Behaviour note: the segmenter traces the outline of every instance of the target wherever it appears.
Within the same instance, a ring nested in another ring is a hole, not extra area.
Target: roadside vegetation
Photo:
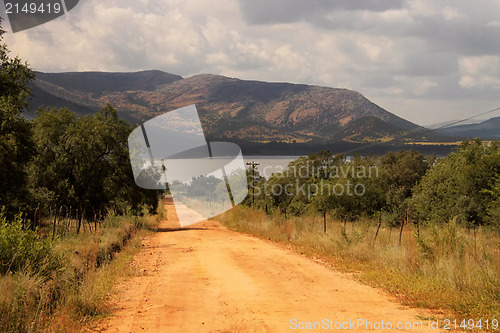
[[[381,156],[357,156],[350,158],[340,155],[334,156],[327,151],[301,158],[290,163],[285,170],[267,179],[247,173],[251,194],[242,205],[218,218],[229,228],[281,243],[309,256],[320,258],[337,269],[354,273],[357,278],[371,285],[383,288],[406,304],[439,310],[461,319],[490,320],[500,318],[500,148],[499,142],[482,143],[479,139],[462,143],[454,152],[440,159],[413,151],[391,153]]]
[[[116,110],[109,105],[93,115],[81,117],[66,109],[38,109],[35,120],[27,120],[21,114],[29,105],[30,83],[35,77],[34,72],[17,57],[11,58],[5,44],[1,43],[4,32],[0,26],[0,332],[77,332],[88,328],[93,318],[104,315],[109,309],[108,298],[117,275],[124,272],[139,239],[137,232],[153,228],[157,220],[150,215],[156,212],[158,204],[158,192],[139,189],[135,184],[128,158],[127,138],[133,127],[118,118]]]
[[[145,231],[156,228],[157,219],[152,216],[116,216],[110,212],[95,232],[73,232],[63,238],[39,237],[35,231],[23,229],[22,220],[18,218],[8,222],[4,216],[0,216],[0,332],[73,332],[84,331],[93,325],[93,319],[106,315],[110,310],[109,297],[112,293],[115,282],[118,277],[127,274],[128,265]],[[135,273],[130,269],[129,274]]]

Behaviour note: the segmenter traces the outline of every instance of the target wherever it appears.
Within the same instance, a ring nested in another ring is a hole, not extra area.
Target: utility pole
[[[254,192],[255,186],[255,167],[259,165],[261,163],[252,161],[253,162],[248,162],[245,164],[252,167],[252,206],[254,206],[255,200],[255,190]]]
[[[318,211],[323,213],[323,219],[324,229],[324,233],[328,232],[327,231],[326,215],[326,209],[319,209]]]
[[[165,184],[165,190],[164,195],[168,194],[167,193],[168,185],[166,176],[166,172],[167,168],[165,167],[165,163],[164,159],[161,159],[162,167],[162,171]]]

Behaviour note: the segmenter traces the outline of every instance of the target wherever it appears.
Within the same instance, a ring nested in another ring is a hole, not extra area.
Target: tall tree
[[[21,116],[22,110],[28,107],[28,100],[31,93],[27,83],[35,77],[28,64],[23,62],[17,57],[11,59],[7,46],[2,42],[5,31],[0,27],[0,206],[5,206],[8,212],[14,212],[26,199],[27,192],[26,188],[27,180],[26,166],[32,157],[33,151],[33,144],[30,123]]]
[[[384,210],[388,212],[386,219],[392,224],[399,225],[403,221],[414,186],[420,181],[435,161],[435,157],[426,156],[414,150],[408,151],[400,151],[395,153],[390,152],[383,156],[380,161],[382,174],[381,181],[383,184],[386,200]]]
[[[412,201],[421,219],[439,222],[446,222],[456,217],[459,222],[471,225],[484,224],[490,222],[498,225],[499,221],[493,218],[498,215],[498,208],[493,204],[499,202],[500,154],[500,146],[497,141],[487,145],[477,139],[462,143],[457,151],[438,162],[423,178],[416,188]]]
[[[34,136],[36,143],[37,153],[30,168],[34,196],[38,202],[46,205],[59,204],[76,207],[83,206],[89,214],[94,210],[104,206],[115,205],[122,210],[129,206],[137,209],[142,203],[156,208],[157,198],[155,191],[142,190],[135,185],[128,156],[127,138],[131,131],[131,126],[123,120],[119,120],[116,111],[110,105],[95,114],[77,118],[75,114],[66,109],[41,109],[37,111],[37,116],[34,120]]]

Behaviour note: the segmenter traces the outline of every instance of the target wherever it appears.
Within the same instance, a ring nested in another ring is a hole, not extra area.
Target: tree
[[[380,162],[383,175],[381,180],[383,184],[386,200],[384,210],[388,212],[391,219],[390,223],[394,224],[398,224],[402,222],[408,205],[408,200],[412,195],[412,189],[422,178],[433,164],[436,157],[428,157],[414,150],[409,151],[389,152],[381,158]]]
[[[378,158],[369,156],[362,157],[356,155],[351,161],[339,166],[338,171],[329,173],[337,175],[335,183],[331,185],[333,194],[331,197],[337,214],[346,218],[355,219],[364,216],[370,216],[381,210],[384,205],[383,187],[379,178],[379,172],[377,164]]]
[[[31,93],[27,83],[34,78],[34,74],[26,63],[22,63],[18,57],[10,58],[7,46],[1,43],[5,31],[0,28],[0,206],[5,206],[10,214],[16,212],[19,206],[26,202],[27,191],[26,189],[27,179],[26,166],[33,155],[33,144],[30,123],[21,116],[23,109],[28,107],[28,99]]]
[[[143,203],[154,209],[157,204],[157,192],[139,189],[135,184],[129,159],[127,140],[132,128],[128,123],[118,119],[116,111],[110,105],[93,115],[77,118],[75,114],[66,109],[42,109],[37,111],[38,117],[31,123],[21,116],[22,111],[28,107],[30,92],[28,84],[35,76],[29,67],[18,58],[10,58],[6,44],[0,44],[0,208],[5,205],[8,218],[17,212],[21,206],[30,201],[47,206],[55,204],[86,208],[88,213],[105,205],[114,205],[123,211],[130,206],[138,210]],[[0,43],[4,33],[0,26]]]
[[[122,211],[129,205],[138,210],[140,205],[146,204],[156,209],[157,195],[155,191],[142,190],[135,185],[129,160],[127,144],[127,139],[132,129],[130,125],[124,121],[118,119],[116,111],[110,105],[95,114],[77,118],[75,114],[66,109],[41,109],[37,111],[37,116],[34,120],[34,136],[36,144],[37,153],[30,168],[30,172],[34,197],[46,206],[56,204],[77,207],[82,206],[89,213],[104,206],[114,205]]]
[[[412,202],[420,219],[441,222],[446,222],[455,217],[461,222],[470,225],[478,225],[490,222],[498,224],[499,222],[493,218],[499,212],[493,203],[500,197],[498,182],[500,171],[500,143],[495,142],[488,146],[477,140],[463,142],[457,151],[450,154],[439,162],[425,175],[420,184],[416,186]]]

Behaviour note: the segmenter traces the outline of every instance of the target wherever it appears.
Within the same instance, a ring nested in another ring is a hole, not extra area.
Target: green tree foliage
[[[336,211],[344,215],[349,215],[354,217],[369,216],[373,215],[384,207],[384,191],[383,184],[380,179],[380,168],[378,164],[378,158],[370,156],[357,156],[343,168],[346,175],[341,175],[339,182],[344,186],[344,191],[342,195],[338,196]]]
[[[389,206],[394,207],[400,205],[403,201],[411,196],[411,190],[421,179],[434,162],[434,157],[428,157],[414,150],[409,151],[400,151],[396,153],[390,152],[385,155],[381,158],[381,166],[384,171],[383,179],[386,184],[387,199]]]
[[[265,180],[260,174],[257,168],[252,169],[252,167],[248,167],[244,175],[240,175],[237,177],[245,177],[247,182],[248,186],[246,190],[247,195],[241,204],[247,206],[252,206],[254,201],[258,207],[265,205],[266,197],[262,185]],[[219,191],[223,191],[225,194],[225,190],[221,186]],[[255,195],[255,200],[253,199],[253,195]]]
[[[65,109],[57,110],[53,109],[39,110],[37,118],[31,123],[21,116],[22,111],[27,108],[30,94],[28,83],[34,78],[34,74],[29,67],[18,58],[10,58],[6,44],[0,44],[0,207],[6,207],[6,212],[10,219],[25,204],[42,204],[42,208],[47,209],[49,205],[63,205],[86,208],[88,214],[104,206],[113,206],[122,211],[129,207],[136,208],[144,204],[156,209],[157,201],[157,192],[140,189],[135,185],[129,160],[127,140],[132,128],[125,122],[118,119],[116,111],[109,105],[97,114],[79,118],[73,113]],[[0,28],[0,42],[5,31]]]
[[[128,204],[137,210],[142,203],[156,208],[157,196],[155,191],[142,190],[135,185],[128,155],[127,140],[132,128],[128,123],[118,119],[116,110],[108,106],[96,114],[77,118],[75,114],[66,109],[42,109],[37,111],[37,118],[33,119],[34,135],[37,152],[30,167],[33,195],[37,202],[41,202],[46,206],[54,204],[86,208],[87,213],[92,213],[92,209],[99,209],[104,206],[116,205],[119,210],[125,210]]]
[[[317,203],[318,208],[330,211],[334,211],[337,216],[348,219],[355,219],[363,215],[370,216],[381,209],[384,203],[382,188],[379,178],[379,169],[377,163],[377,158],[369,156],[356,156],[348,161],[344,156],[339,156],[333,159],[330,159],[324,167],[326,172],[319,172],[320,178],[315,183],[319,188],[318,194],[314,196],[313,201]]]
[[[498,141],[486,146],[480,139],[462,143],[457,151],[440,160],[425,176],[416,188],[412,202],[416,209],[419,218],[439,222],[446,222],[456,217],[460,222],[472,225],[490,223],[499,224],[498,215],[498,207],[500,192],[499,178],[500,172],[500,148]]]
[[[377,163],[378,159],[373,157],[356,157],[349,161],[342,155],[333,156],[329,151],[322,151],[296,160],[290,163],[282,173],[274,174],[268,181],[261,180],[256,191],[259,195],[256,202],[262,207],[264,202],[270,206],[294,215],[301,215],[307,213],[314,213],[319,210],[331,212],[350,218],[354,218],[363,215],[372,215],[384,206],[384,196],[382,184],[378,178],[379,173]],[[265,192],[265,196],[260,194]]]
[[[0,26],[0,206],[5,206],[10,214],[16,211],[21,204],[25,203],[27,193],[26,188],[26,166],[32,156],[33,146],[30,123],[20,116],[22,110],[28,106],[28,99],[30,92],[27,83],[35,77],[27,64],[21,62],[19,58],[10,58],[6,45],[1,43],[4,32]]]
[[[420,181],[435,161],[435,157],[429,157],[419,153],[414,150],[408,151],[390,152],[380,158],[380,166],[382,173],[381,180],[386,200],[384,207],[384,211],[388,213],[387,218],[391,224],[399,224],[403,221],[405,212],[408,207],[408,201],[412,195],[412,190],[416,184]]]
[[[410,208],[411,217],[417,220],[430,220],[438,222],[447,222],[457,217],[459,222],[478,224],[490,223],[499,225],[500,217],[500,163],[499,142],[484,146],[480,140],[461,144],[460,149],[437,163],[435,156],[426,156],[412,150],[389,153],[383,156],[356,156],[349,159],[341,155],[334,156],[326,151],[300,158],[290,163],[283,172],[274,174],[268,179],[260,178],[255,187],[255,205],[262,208],[266,207],[270,211],[299,215],[307,213],[315,213],[319,210],[332,212],[340,218],[355,219],[362,216],[373,216],[383,212],[384,219],[392,225],[399,225],[404,219],[406,211]],[[248,205],[252,204],[251,196],[244,202]]]
[[[493,199],[491,202],[488,206],[488,211],[490,216],[490,222],[493,224],[500,225],[500,175],[497,175],[495,182],[495,185],[493,186],[491,191],[489,191]]]

